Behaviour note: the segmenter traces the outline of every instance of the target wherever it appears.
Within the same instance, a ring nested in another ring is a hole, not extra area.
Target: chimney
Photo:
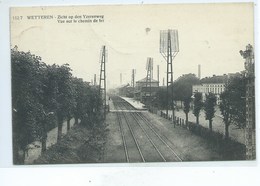
[[[201,65],[199,63],[198,68],[198,78],[201,79]]]
[[[157,79],[159,85],[159,65],[157,65]]]
[[[122,73],[120,73],[120,85],[122,85]]]
[[[166,86],[164,84],[165,78],[163,78],[163,86]]]
[[[96,86],[96,74],[94,74],[94,86]]]

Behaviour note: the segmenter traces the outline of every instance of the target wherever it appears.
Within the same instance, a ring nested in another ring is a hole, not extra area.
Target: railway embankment
[[[79,125],[71,129],[65,137],[60,141],[56,144],[51,147],[41,156],[33,164],[67,164],[74,163],[72,164],[79,163],[99,163],[103,162],[103,155],[106,133],[105,126],[97,126],[91,129],[90,129],[83,125]]]

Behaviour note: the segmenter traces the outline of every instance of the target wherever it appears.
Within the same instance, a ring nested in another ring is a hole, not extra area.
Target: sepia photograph
[[[120,5],[101,5],[10,7],[10,37],[12,141],[13,165],[77,164],[144,163],[236,161],[256,161],[255,82],[254,3],[245,3],[152,4]]]

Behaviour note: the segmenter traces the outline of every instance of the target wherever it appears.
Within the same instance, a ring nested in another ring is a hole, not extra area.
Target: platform
[[[123,99],[133,106],[134,107],[136,108],[134,109],[141,110],[147,110],[147,109],[144,104],[139,101],[135,100],[134,98],[122,97],[121,98]]]
[[[131,112],[133,113],[140,112],[148,112],[148,110],[142,110],[138,109],[140,110],[111,110],[108,112],[129,112],[127,113]]]

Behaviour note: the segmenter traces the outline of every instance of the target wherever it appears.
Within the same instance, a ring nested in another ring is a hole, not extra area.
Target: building
[[[220,94],[225,91],[225,85],[229,77],[233,75],[231,74],[227,75],[225,74],[218,76],[214,75],[211,77],[207,77],[200,80],[200,84],[192,86],[192,90],[193,94],[197,92],[203,93],[202,94],[202,98],[204,102],[206,98],[206,94],[210,93],[210,92],[216,95],[217,101],[218,106],[220,102]]]
[[[157,90],[158,92],[159,86],[159,81],[152,79],[151,80],[151,89],[149,85],[148,86],[147,85],[147,78],[144,78],[136,82],[135,88],[134,95],[136,99],[142,101],[140,102],[144,102],[148,99],[148,95],[150,98],[150,90],[151,92],[151,98],[153,99],[155,97]],[[148,83],[149,84],[149,81]]]

